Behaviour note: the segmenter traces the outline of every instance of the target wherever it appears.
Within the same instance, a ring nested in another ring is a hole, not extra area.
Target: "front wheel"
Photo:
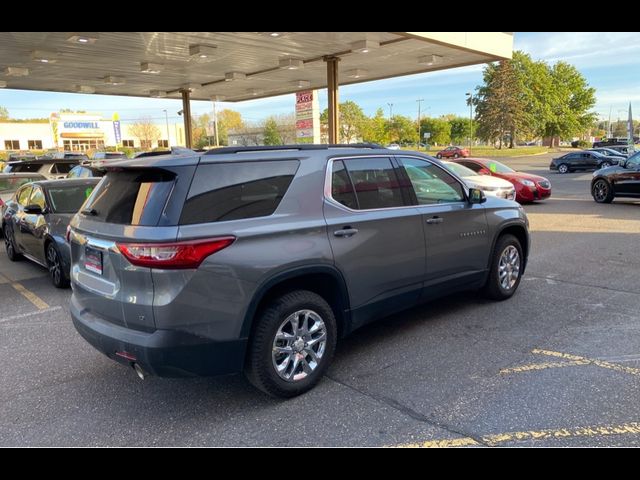
[[[562,164],[558,166],[558,172],[562,174],[565,174],[569,172],[569,168],[568,165],[564,164]]]
[[[335,316],[329,304],[319,295],[311,291],[299,290],[283,295],[273,300],[256,319],[256,324],[252,337],[245,373],[250,382],[256,387],[271,396],[289,398],[302,394],[314,387],[326,372],[335,351],[337,340],[337,329]]]
[[[22,255],[18,253],[14,237],[13,231],[6,224],[4,230],[5,243],[5,247],[7,255],[10,261],[14,262],[18,261],[22,259]]]
[[[435,156],[439,159],[443,158],[441,157],[443,156],[439,153]]]
[[[604,161],[606,162],[601,163],[600,168],[609,168],[611,165],[611,163]]]
[[[457,153],[456,152],[453,156],[454,160],[455,159],[459,158],[459,154]]]
[[[55,244],[52,242],[48,244],[46,253],[47,263],[52,283],[57,288],[67,288],[70,283],[64,270],[60,254]]]
[[[524,265],[524,260],[522,247],[518,239],[514,235],[507,234],[500,237],[497,242],[492,257],[490,274],[484,289],[485,296],[495,300],[505,300],[511,297],[518,288],[521,278]]]
[[[606,180],[602,179],[598,179],[592,186],[592,195],[594,199],[597,203],[611,203],[615,197],[613,190],[610,185]]]

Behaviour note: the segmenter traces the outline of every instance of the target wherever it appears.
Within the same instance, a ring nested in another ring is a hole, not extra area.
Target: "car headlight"
[[[496,191],[500,188],[497,187],[485,186],[480,188],[482,189],[480,190],[487,191]]]
[[[534,182],[530,180],[523,179],[518,181],[525,186],[531,187],[535,187],[535,183]]]

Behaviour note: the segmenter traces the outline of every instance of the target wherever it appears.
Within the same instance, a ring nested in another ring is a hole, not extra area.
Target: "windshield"
[[[478,174],[472,170],[462,165],[456,163],[450,162],[444,162],[445,166],[451,171],[457,175],[461,177],[466,177],[477,176]]]
[[[0,192],[9,192],[16,191],[21,185],[43,179],[44,178],[39,176],[37,177],[20,177],[4,178],[0,178]]]
[[[488,161],[484,164],[491,172],[496,173],[502,173],[502,174],[515,172],[516,171],[507,166],[499,162],[495,161],[491,160],[493,161]]]
[[[51,208],[54,213],[77,213],[85,201],[91,194],[94,188],[94,185],[88,184],[79,185],[60,187],[50,187],[48,190],[51,201]]]
[[[640,165],[640,151],[633,154],[633,155],[628,158],[625,165],[629,167],[633,165]]]

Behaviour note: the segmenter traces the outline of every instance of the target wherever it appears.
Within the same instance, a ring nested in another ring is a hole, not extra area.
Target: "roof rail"
[[[284,145],[262,146],[225,147],[209,150],[203,155],[215,155],[239,153],[259,152],[278,151],[296,150],[300,151],[311,150],[324,150],[332,148],[358,148],[381,149],[386,148],[376,143],[355,143],[353,144],[304,144]]]

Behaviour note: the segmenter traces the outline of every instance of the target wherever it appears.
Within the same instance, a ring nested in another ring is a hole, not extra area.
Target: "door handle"
[[[339,237],[350,237],[358,233],[358,229],[348,227],[344,227],[344,228],[340,230],[334,231],[334,236]]]
[[[426,221],[427,224],[440,224],[444,222],[444,218],[435,216],[437,217],[428,218]]]

